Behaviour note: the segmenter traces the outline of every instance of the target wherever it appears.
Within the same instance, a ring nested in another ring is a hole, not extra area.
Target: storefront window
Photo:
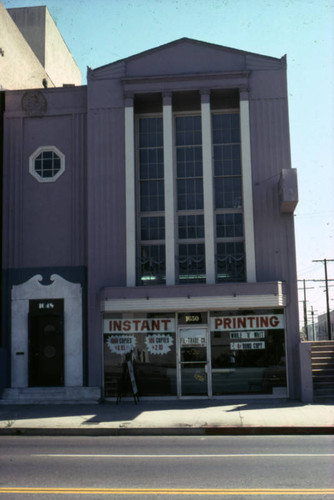
[[[285,339],[283,310],[265,311],[249,311],[238,314],[225,312],[218,312],[211,314],[211,349],[212,371],[212,383],[213,395],[258,393],[263,394],[271,394],[279,391],[286,387]]]
[[[106,315],[104,319],[104,387],[105,397],[115,397],[121,393],[131,395],[131,386],[126,376],[127,359],[132,358],[134,373],[138,390],[140,396],[168,396],[177,394],[176,373],[176,348],[175,315],[166,313],[161,315],[148,313],[146,314],[132,314]]]

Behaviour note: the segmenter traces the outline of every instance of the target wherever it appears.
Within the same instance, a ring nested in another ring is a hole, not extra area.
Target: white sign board
[[[284,329],[284,314],[279,314],[255,315],[244,316],[224,316],[211,318],[211,331],[235,331],[246,330],[244,331],[267,329]]]
[[[265,342],[263,341],[259,341],[255,342],[231,342],[230,347],[230,349],[234,351],[239,350],[252,350],[265,349]]]
[[[231,332],[230,335],[230,339],[233,340],[255,339],[257,339],[265,338],[265,331],[260,331],[254,330],[256,331],[245,331]]]
[[[104,334],[113,333],[170,333],[175,332],[175,318],[153,318],[149,319],[104,319]]]

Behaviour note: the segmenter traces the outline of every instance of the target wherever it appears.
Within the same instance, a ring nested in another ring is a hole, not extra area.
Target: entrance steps
[[[314,398],[315,400],[320,399],[334,398],[334,341],[319,341],[317,342],[312,342],[312,368],[313,390]]]
[[[0,404],[96,404],[100,402],[101,396],[101,389],[98,387],[29,387],[25,388],[10,388],[4,389],[0,400]]]

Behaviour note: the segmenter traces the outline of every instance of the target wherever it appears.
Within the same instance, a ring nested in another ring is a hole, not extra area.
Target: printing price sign
[[[150,354],[161,355],[167,354],[171,349],[172,344],[173,346],[173,339],[172,335],[164,335],[155,334],[146,336],[145,342],[147,349]]]
[[[108,347],[112,353],[123,355],[131,352],[135,349],[136,345],[136,339],[134,335],[109,335],[107,342]]]
[[[231,342],[230,347],[231,351],[242,350],[254,350],[265,349],[265,342],[263,341],[253,341],[251,342]]]
[[[230,339],[233,340],[242,340],[257,339],[261,339],[265,338],[265,331],[253,330],[255,331],[242,331],[230,332]]]

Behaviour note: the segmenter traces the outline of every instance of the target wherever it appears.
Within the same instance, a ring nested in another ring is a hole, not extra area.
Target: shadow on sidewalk
[[[138,404],[134,404],[133,400],[127,400],[121,401],[118,405],[114,402],[105,402],[96,405],[78,404],[26,405],[8,405],[0,406],[0,422],[5,423],[10,421],[44,419],[70,418],[82,420],[81,425],[118,422],[129,422],[134,420],[140,415],[146,412],[150,413],[172,411],[181,413],[193,410],[211,410],[221,412],[235,412],[251,410],[290,409],[296,409],[309,406],[297,401],[283,400],[261,400],[243,401],[235,399],[231,400],[182,400],[154,401],[140,400]],[[317,403],[318,405],[327,403]],[[333,404],[333,402],[327,404]]]

